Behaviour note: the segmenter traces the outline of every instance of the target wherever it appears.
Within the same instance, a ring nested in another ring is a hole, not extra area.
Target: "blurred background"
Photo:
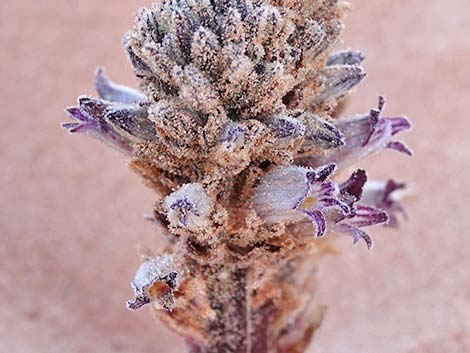
[[[182,344],[178,338],[154,321],[148,310],[129,312],[124,302],[133,296],[129,283],[138,264],[135,245],[139,242],[158,248],[158,237],[151,224],[143,219],[143,214],[151,210],[155,196],[127,168],[122,156],[86,136],[68,136],[58,125],[66,119],[63,108],[73,104],[79,94],[93,94],[93,72],[97,65],[105,66],[109,75],[118,82],[136,85],[121,45],[122,34],[131,26],[137,7],[150,4],[148,0],[68,0],[0,0],[0,112],[2,129],[0,133],[0,201],[0,351],[11,353],[48,352],[127,352],[131,353],[182,352]],[[311,348],[310,353],[461,353],[470,352],[470,126],[468,114],[470,95],[470,2],[466,0],[351,0],[354,9],[347,18],[342,47],[362,50],[368,56],[364,65],[368,75],[351,101],[347,114],[365,112],[375,105],[378,94],[387,96],[386,115],[406,114],[414,124],[414,130],[402,138],[416,153],[412,160],[393,152],[385,152],[364,164],[372,178],[393,178],[411,183],[412,192],[405,202],[410,218],[399,231],[374,229],[375,249],[370,253],[362,246],[352,248],[347,240],[337,242],[344,255],[327,259],[321,268],[318,300],[330,308]]]

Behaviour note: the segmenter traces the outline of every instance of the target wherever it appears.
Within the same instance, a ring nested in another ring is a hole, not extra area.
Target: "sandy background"
[[[149,3],[142,0],[112,1],[0,0],[0,112],[2,128],[0,134],[0,201],[0,353],[183,352],[181,342],[165,329],[155,324],[147,310],[131,313],[125,309],[125,302],[132,294],[128,283],[138,262],[133,246],[140,241],[155,247],[159,241],[152,227],[141,218],[152,206],[153,196],[127,168],[120,155],[85,137],[66,135],[58,126],[64,120],[63,107],[73,104],[80,93],[92,94],[92,74],[96,65],[104,65],[114,79],[134,85],[130,67],[121,48],[121,36],[131,24],[137,6]],[[355,11],[348,18],[343,47],[361,48],[367,55],[365,66],[369,75],[358,91],[348,112],[364,112],[374,105],[378,94],[385,94],[388,99],[387,114],[406,113],[414,124],[414,131],[403,138],[416,152],[413,160],[388,151],[366,163],[370,174],[377,178],[392,176],[413,183],[414,195],[405,202],[412,219],[403,225],[400,232],[374,230],[375,248],[371,254],[361,247],[352,248],[347,240],[339,243],[344,256],[328,259],[322,268],[319,300],[329,306],[329,312],[312,348],[311,353],[461,353],[470,352],[470,154],[468,103],[470,98],[470,2],[466,0],[355,0]]]

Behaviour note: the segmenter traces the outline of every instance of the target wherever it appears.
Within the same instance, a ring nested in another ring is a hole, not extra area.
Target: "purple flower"
[[[362,204],[364,197],[364,185],[366,185],[367,177],[364,170],[359,169],[352,174],[350,178],[339,186],[340,190],[340,197],[344,202],[348,204],[351,210],[348,214],[342,214],[336,213],[328,220],[334,223],[333,229],[334,231],[347,234],[353,236],[353,243],[355,244],[361,239],[365,241],[370,250],[372,246],[372,241],[369,235],[364,231],[361,228],[378,224],[382,224],[387,222],[389,218],[386,212],[380,209],[367,205]]]
[[[129,87],[117,84],[110,80],[105,74],[104,68],[99,67],[101,68],[97,68],[95,75],[95,83],[96,89],[100,97],[101,98],[111,102],[123,103],[124,104],[143,103],[147,101],[147,97],[140,92]]]
[[[192,183],[184,185],[176,191],[167,196],[164,200],[164,205],[170,225],[176,228],[182,228],[196,232],[208,224],[208,219],[213,209],[213,205],[211,200],[206,193],[203,187],[200,184]]]
[[[403,217],[407,218],[407,214],[401,204],[399,203],[396,191],[402,190],[406,188],[406,183],[398,183],[391,179],[386,182],[370,181],[366,183],[364,190],[364,194],[362,198],[361,203],[375,207],[386,211],[389,217],[388,225],[392,227],[396,227],[399,225],[397,214],[401,213]]]
[[[154,139],[156,132],[154,124],[148,118],[147,107],[134,104],[133,105],[109,102],[110,101],[83,96],[78,98],[78,106],[67,108],[66,111],[70,116],[79,122],[67,123],[63,123],[62,126],[72,133],[84,133],[104,142],[122,152],[132,156],[133,144]]]
[[[109,104],[106,101],[98,100],[86,97],[81,97],[78,99],[79,105],[78,107],[70,107],[65,110],[71,117],[79,122],[67,123],[62,123],[62,127],[63,127],[72,133],[84,133],[103,142],[120,151],[126,154],[131,154],[132,150],[132,146],[131,141],[120,134],[118,132],[109,122],[104,119],[104,112]]]
[[[348,216],[343,218],[335,223],[334,228],[335,231],[348,234],[353,237],[353,243],[355,244],[362,239],[366,242],[368,248],[372,249],[372,240],[368,234],[360,228],[384,223],[388,221],[387,213],[381,210],[372,207],[357,205],[354,209]]]
[[[327,227],[325,215],[325,211],[331,208],[336,208],[346,215],[350,210],[347,204],[338,199],[338,186],[327,179],[335,170],[334,163],[314,169],[295,166],[279,167],[268,173],[256,189],[253,200],[253,206],[260,217],[268,224],[272,224],[281,222],[294,223],[309,219],[316,225],[316,238],[324,235]]]
[[[408,147],[399,141],[393,140],[393,136],[402,131],[410,129],[411,125],[405,117],[379,118],[385,102],[383,97],[380,97],[379,102],[378,109],[372,109],[369,114],[356,116],[348,119],[338,121],[337,126],[344,136],[345,140],[345,144],[334,150],[329,151],[326,155],[318,156],[319,155],[311,156],[298,161],[312,167],[324,164],[326,161],[336,163],[339,168],[347,167],[368,156],[383,149],[387,148],[396,150],[410,156],[413,154]]]

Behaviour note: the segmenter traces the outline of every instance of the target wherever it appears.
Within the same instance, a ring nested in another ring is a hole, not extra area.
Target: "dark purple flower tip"
[[[305,213],[314,224],[316,228],[315,238],[316,237],[317,238],[323,237],[326,231],[326,220],[323,214],[320,210],[308,211],[309,210],[305,211]]]
[[[359,51],[344,50],[338,51],[331,54],[327,61],[326,66],[338,65],[358,65],[362,63],[365,59],[365,55]]]
[[[347,198],[352,195],[352,202],[358,201],[362,196],[364,186],[367,180],[367,175],[364,169],[357,169],[350,177],[350,178],[339,186],[341,194]]]
[[[121,103],[125,104],[142,103],[147,102],[147,97],[138,91],[128,87],[121,85],[117,84],[112,81],[106,76],[103,68],[100,67],[96,69],[95,76],[95,86],[100,98],[113,102]]]
[[[82,112],[79,107],[69,107],[64,110],[69,114],[69,116],[72,118],[79,121],[84,122],[90,122],[94,120],[93,118],[86,114],[82,113]]]
[[[326,165],[317,168],[306,173],[307,180],[311,181],[310,182],[310,183],[321,182],[325,181],[331,174],[333,174],[336,169],[336,165],[333,163]]]
[[[69,107],[66,110],[70,117],[78,121],[77,123],[64,123],[61,125],[71,133],[84,133],[109,145],[126,154],[132,154],[132,144],[130,140],[118,132],[104,117],[107,106],[112,103],[101,100],[82,96],[78,98],[79,106],[77,107]]]
[[[408,216],[405,210],[402,206],[394,197],[394,192],[406,189],[406,183],[398,183],[393,180],[388,180],[382,190],[384,190],[376,198],[381,202],[377,206],[381,208],[388,212],[389,217],[389,221],[388,225],[392,227],[398,227],[398,222],[397,213],[401,213],[406,220]]]
[[[389,180],[388,180],[384,188],[384,190],[382,200],[384,205],[386,206],[390,206],[394,204],[396,202],[392,199],[392,195],[395,191],[402,190],[406,189],[406,184],[404,183],[398,183],[391,179]]]

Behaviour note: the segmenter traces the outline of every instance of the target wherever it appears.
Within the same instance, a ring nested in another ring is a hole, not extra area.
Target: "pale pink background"
[[[159,240],[151,225],[143,220],[142,215],[151,210],[154,197],[126,167],[120,155],[85,137],[67,135],[58,126],[65,118],[62,108],[73,103],[77,94],[92,94],[92,74],[96,65],[106,65],[109,74],[117,80],[134,85],[130,67],[121,48],[121,35],[131,26],[136,8],[149,2],[141,0],[116,1],[0,0],[0,109],[1,121],[0,156],[2,167],[0,174],[0,351],[5,353],[54,352],[80,353],[99,352],[183,352],[181,342],[165,329],[155,323],[146,309],[133,314],[125,309],[125,302],[132,294],[128,283],[138,262],[134,247],[140,241],[157,248]],[[470,96],[470,2],[466,0],[355,0],[353,13],[348,17],[343,47],[361,48],[367,55],[365,66],[369,74],[354,98],[348,112],[364,112],[374,105],[378,94],[385,94],[388,99],[387,114],[407,114],[414,124],[414,130],[403,138],[414,149],[415,157],[410,159],[387,151],[366,163],[371,175],[378,178],[391,176],[411,182],[414,191],[405,204],[412,218],[398,232],[374,230],[376,248],[369,254],[362,246],[353,248],[347,240],[338,242],[344,256],[328,259],[322,267],[319,301],[329,305],[329,312],[312,348],[311,353],[367,353],[470,352],[470,117],[467,109]]]

